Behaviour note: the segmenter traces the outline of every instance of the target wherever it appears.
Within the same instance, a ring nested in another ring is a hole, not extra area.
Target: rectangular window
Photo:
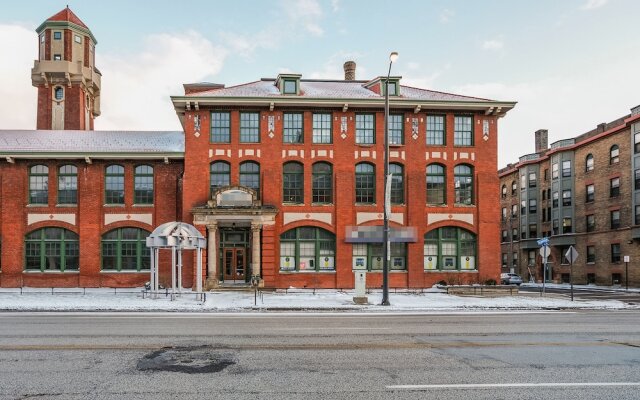
[[[620,193],[620,178],[614,178],[610,180],[610,197],[618,197]]]
[[[535,188],[537,185],[537,177],[535,172],[531,172],[530,174],[529,172],[529,188]]]
[[[634,134],[634,153],[640,153],[640,131],[639,131],[635,133]]]
[[[62,38],[62,32],[58,31],[55,31],[53,34],[54,41],[55,40],[61,40]],[[44,36],[43,37],[44,39]]]
[[[328,113],[313,113],[312,143],[317,144],[328,144],[332,143],[332,115]]]
[[[61,54],[54,54],[53,59],[54,61],[58,61],[62,60]]]
[[[571,190],[563,190],[562,194],[563,200],[563,206],[571,206]]]
[[[522,191],[526,190],[527,177],[524,173],[520,178],[521,180],[520,184],[521,188]]]
[[[635,225],[640,225],[640,205],[636,205],[635,208]]]
[[[586,216],[586,230],[587,232],[591,232],[595,231],[595,223],[596,225],[595,219],[595,215],[591,214]]]
[[[553,235],[558,235],[559,231],[559,221],[556,219],[554,219],[552,223],[552,229]]]
[[[611,244],[611,262],[614,263],[619,263],[621,260],[621,255],[620,244]]]
[[[558,170],[558,165],[557,163],[553,163],[552,166],[552,179],[558,179],[559,175]]]
[[[506,230],[502,230],[502,234],[501,239],[502,242],[507,242],[508,240],[508,231]]]
[[[384,86],[388,89],[384,89],[389,91],[389,96],[397,96],[397,83],[395,82],[390,81],[385,85]]]
[[[611,229],[616,229],[620,228],[620,212],[619,210],[615,210],[610,212],[610,225]]]
[[[454,146],[473,146],[473,133],[472,116],[454,116]]]
[[[514,205],[512,205],[511,213],[511,217],[516,217],[518,212],[518,207],[515,203]]]
[[[596,258],[595,255],[595,246],[587,246],[586,251],[586,262],[589,263],[595,263]]]
[[[389,145],[400,145],[404,144],[403,131],[403,115],[393,114],[395,115],[389,115],[388,125]]]
[[[588,202],[586,203],[593,202],[595,198],[595,189],[593,184],[591,184],[586,186],[586,197],[585,201]]]
[[[260,142],[259,121],[259,112],[240,112],[240,143],[256,143]]]
[[[283,85],[283,93],[286,94],[297,94],[297,84],[295,80],[284,80]]]
[[[211,134],[210,138],[212,143],[230,143],[230,112],[211,112]]]
[[[640,169],[636,169],[634,172],[634,189],[636,190],[640,190]]]
[[[526,239],[527,231],[527,226],[522,224],[520,232],[521,236],[521,239]]]
[[[529,213],[532,214],[536,214],[537,212],[537,200],[535,199],[530,199],[529,202]]]
[[[536,265],[536,251],[534,250],[529,250],[528,253],[528,266],[532,267]]]
[[[445,122],[444,116],[434,116],[428,115],[426,122],[426,141],[427,145],[441,146],[445,145]]]
[[[77,35],[74,35],[74,40],[75,42],[80,44],[82,41],[81,36]]]
[[[566,160],[562,162],[562,177],[570,177],[571,175],[571,162],[570,160]]]
[[[527,205],[526,200],[522,200],[521,203],[521,211],[520,209],[521,215],[525,215],[526,213],[526,209]]]
[[[284,143],[304,143],[303,132],[303,113],[295,113],[285,112],[283,115],[283,139]]]
[[[563,234],[570,233],[572,232],[572,219],[568,217],[564,217],[562,222],[563,226]]]
[[[502,263],[503,267],[507,267],[508,257],[507,253],[502,253]]]
[[[506,221],[507,219],[507,209],[506,207],[502,207],[502,221]]]
[[[375,125],[374,127],[375,115],[373,114],[356,114],[356,144],[375,144]]]
[[[544,180],[547,181],[548,179],[548,168],[544,169]]]
[[[517,252],[513,252],[512,255],[512,266],[515,268],[519,267],[518,266],[518,254]]]
[[[529,238],[536,238],[538,237],[537,224],[529,224]]]

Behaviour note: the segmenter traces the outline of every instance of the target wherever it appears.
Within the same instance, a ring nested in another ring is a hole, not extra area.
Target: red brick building
[[[146,132],[0,131],[0,138],[32,138],[21,145],[34,148],[0,147],[5,163],[0,166],[2,247],[1,286],[38,285],[120,286],[139,285],[148,279],[148,253],[140,243],[154,227],[174,219],[193,223],[209,240],[203,273],[209,288],[224,283],[247,283],[253,277],[268,287],[352,288],[355,270],[368,270],[367,286],[381,286],[384,141],[384,92],[386,77],[355,81],[355,62],[345,63],[345,80],[308,80],[292,73],[231,87],[215,84],[186,84],[184,95],[171,97],[184,132]],[[497,158],[498,120],[516,104],[425,90],[403,85],[399,76],[389,78],[390,115],[389,126],[391,189],[391,287],[429,287],[442,280],[452,283],[469,283],[497,279],[500,271]],[[99,115],[99,81],[84,79],[80,98],[92,105],[87,124],[72,120],[84,117],[76,112],[64,116],[65,129],[90,129],[93,116]],[[45,72],[46,84],[34,77],[34,85],[55,98],[55,85],[70,85],[63,76]],[[183,282],[191,287],[194,273],[193,261],[186,257]],[[69,11],[62,11],[71,30],[86,27]],[[40,124],[40,115],[47,115],[51,99],[39,100],[39,129],[51,129]],[[51,18],[39,28],[45,39],[56,32]],[[75,190],[76,202],[67,203],[68,190]],[[55,61],[48,67],[57,71]]]

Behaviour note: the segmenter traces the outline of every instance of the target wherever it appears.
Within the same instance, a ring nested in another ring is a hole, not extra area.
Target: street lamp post
[[[389,142],[388,131],[389,109],[389,83],[391,68],[394,61],[396,61],[398,54],[397,52],[392,52],[389,58],[390,62],[386,81],[385,82],[385,96],[384,119],[384,197],[383,228],[383,290],[382,305],[386,306],[390,305],[389,298],[389,273],[390,253],[389,230],[390,199],[389,172]]]

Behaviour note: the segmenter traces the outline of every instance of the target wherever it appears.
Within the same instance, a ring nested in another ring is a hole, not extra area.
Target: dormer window
[[[397,96],[397,84],[396,82],[392,82],[390,81],[387,86],[389,91],[389,95],[392,96]]]
[[[62,38],[62,32],[59,31],[55,31],[53,34],[54,41],[55,40],[61,40]]]
[[[297,85],[295,80],[284,80],[283,85],[283,93],[286,94],[296,94],[297,92]]]
[[[300,94],[300,81],[301,75],[297,74],[280,74],[277,78],[275,84],[283,95],[296,95]]]

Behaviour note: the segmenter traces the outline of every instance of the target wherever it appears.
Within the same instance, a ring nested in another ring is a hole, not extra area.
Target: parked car
[[[518,275],[513,273],[502,273],[501,276],[501,284],[505,285],[509,285],[514,284],[520,286],[523,282],[522,278]]]

